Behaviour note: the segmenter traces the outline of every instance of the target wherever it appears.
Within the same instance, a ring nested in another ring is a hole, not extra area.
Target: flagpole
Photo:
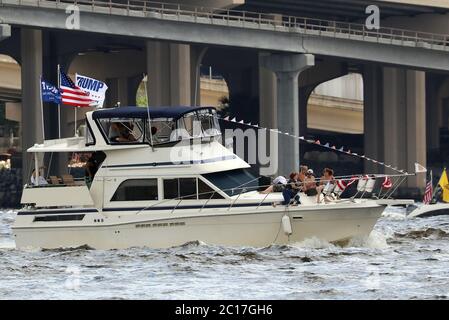
[[[78,107],[75,107],[74,116],[75,116],[74,129],[74,136],[77,136],[77,111]]]
[[[42,74],[40,77],[40,101],[42,124],[42,133],[43,141],[45,141],[45,136],[44,119],[43,103],[42,92]]]
[[[59,139],[61,139],[61,102],[59,102],[58,105],[58,131]],[[58,89],[60,89],[60,66],[58,63],[57,68],[57,73],[58,73],[57,77],[57,81]]]
[[[144,82],[145,94],[147,99],[147,103],[148,121],[149,128],[150,140],[151,146],[153,151],[154,151],[153,140],[152,128],[151,123],[151,118],[150,114],[148,97],[147,88],[148,76],[144,74]]]

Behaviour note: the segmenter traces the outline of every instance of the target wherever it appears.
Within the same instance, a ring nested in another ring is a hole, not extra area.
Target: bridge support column
[[[364,154],[368,157],[381,160],[384,159],[384,139],[383,106],[383,73],[381,67],[374,65],[366,65],[363,70],[364,104]],[[370,162],[366,161],[364,163],[364,171],[368,173],[383,173],[383,168]]]
[[[389,163],[404,169],[410,172],[414,172],[414,163],[417,162],[426,167],[426,123],[425,104],[426,100],[425,89],[425,72],[389,68],[384,68],[383,82],[384,126],[384,135],[385,143],[384,148],[385,162]],[[425,187],[425,175],[420,174],[418,177],[412,177],[407,179],[407,192],[418,193]]]
[[[43,143],[42,112],[40,105],[41,101],[40,94],[40,81],[39,79],[42,74],[43,55],[42,44],[42,31],[30,29],[21,29],[21,68],[22,90],[22,150],[23,154],[22,159],[22,174],[24,183],[28,183],[32,165],[25,151],[36,143]]]
[[[300,73],[315,64],[314,56],[309,54],[270,54],[272,55],[261,56],[260,59],[261,66],[270,70],[276,74],[277,84],[276,104],[277,104],[277,127],[280,131],[299,136],[299,102],[298,77]],[[293,170],[299,170],[299,140],[283,135],[279,135],[279,143],[282,147],[282,154],[279,158],[278,174],[287,175]]]
[[[200,74],[200,70],[201,62],[208,49],[207,47],[191,45],[190,58],[191,58],[190,67],[191,68],[190,72],[191,78],[190,82],[191,92],[191,106],[199,106],[201,105]]]
[[[191,73],[190,50],[190,46],[182,44],[172,44],[160,42],[148,41],[146,46],[147,50],[147,67],[149,79],[149,87],[148,94],[149,104],[153,106],[170,105],[191,105]]]

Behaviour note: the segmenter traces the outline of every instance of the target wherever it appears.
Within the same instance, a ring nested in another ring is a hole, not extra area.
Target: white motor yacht
[[[372,199],[349,199],[317,204],[316,196],[311,197],[301,194],[301,205],[281,205],[284,196],[278,192],[263,194],[258,191],[258,179],[250,173],[248,164],[220,143],[220,129],[215,108],[185,107],[159,107],[155,108],[121,107],[87,112],[84,136],[43,141],[27,150],[35,155],[35,166],[39,169],[43,153],[90,153],[88,177],[78,180],[71,175],[53,176],[48,184],[25,184],[21,201],[24,207],[18,213],[12,229],[17,247],[53,248],[87,246],[98,249],[141,247],[161,248],[175,246],[197,240],[210,244],[230,246],[262,246],[293,243],[314,237],[331,242],[343,242],[355,237],[368,236],[387,204]],[[124,128],[130,130],[125,134],[121,132]]]

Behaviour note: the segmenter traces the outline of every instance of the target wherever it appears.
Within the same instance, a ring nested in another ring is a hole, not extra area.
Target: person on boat
[[[307,196],[316,196],[318,192],[317,193],[317,188],[316,181],[314,176],[314,172],[312,169],[308,169],[306,173],[303,188],[303,190]]]
[[[38,178],[36,179],[35,169],[33,169],[32,174],[30,180],[31,180],[31,184],[34,186],[48,185],[48,184],[47,180],[43,177],[43,173],[44,167],[40,167],[39,170]]]
[[[85,167],[85,180],[88,187],[90,187],[95,175],[97,172],[102,162],[103,162],[105,158],[105,154],[103,152],[95,151],[87,161]]]
[[[321,203],[321,192],[322,194],[325,190],[326,192],[324,193],[329,193],[329,190],[332,191],[334,186],[335,186],[334,171],[333,170],[329,168],[325,168],[323,171],[323,175],[320,179],[319,185],[316,187],[317,193],[317,203]],[[325,195],[324,200],[328,201],[330,200],[326,194]]]
[[[88,187],[90,187],[91,184],[93,180],[94,176],[98,169],[94,160],[93,157],[90,157],[87,161],[85,167],[85,180]]]
[[[300,170],[298,174],[298,183],[300,187],[300,191],[302,191],[304,190],[303,186],[306,179],[306,174],[308,170],[308,166],[304,165],[301,165],[300,168]]]
[[[129,126],[125,126],[123,123],[119,122],[113,122],[111,125],[111,129],[113,133],[110,139],[113,142],[132,142],[136,141],[136,139],[132,133],[133,127],[131,123]]]
[[[154,126],[152,126],[151,129],[151,138],[149,137],[148,136],[148,140],[152,139],[153,144],[157,144],[162,142],[161,141],[159,138],[158,133],[158,128]]]
[[[279,176],[275,178],[270,186],[264,190],[259,193],[266,194],[273,192],[282,192],[284,188],[287,183],[287,179],[283,176]]]
[[[290,178],[285,186],[284,190],[282,192],[284,199],[283,205],[296,204],[300,204],[300,201],[298,193],[301,189],[301,187],[299,183],[299,173],[295,172],[293,172],[289,175],[289,179]]]

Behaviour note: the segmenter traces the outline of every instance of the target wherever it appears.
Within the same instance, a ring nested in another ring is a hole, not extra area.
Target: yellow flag
[[[442,199],[445,202],[449,202],[449,182],[446,171],[446,167],[443,171],[443,172],[438,184],[442,189],[443,190]]]

